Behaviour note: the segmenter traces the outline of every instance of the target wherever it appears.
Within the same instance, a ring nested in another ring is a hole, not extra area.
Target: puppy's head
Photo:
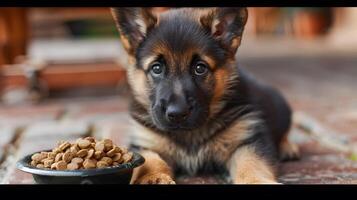
[[[158,15],[153,14],[149,8],[112,8],[113,15],[120,33],[122,43],[128,54],[133,65],[127,70],[128,80],[135,99],[147,109],[155,126],[161,130],[173,132],[177,130],[192,130],[201,126],[224,105],[224,96],[228,94],[230,84],[236,80],[237,72],[234,63],[234,56],[240,44],[245,23],[247,19],[247,10],[243,8],[206,8],[196,9],[190,8],[174,9]]]

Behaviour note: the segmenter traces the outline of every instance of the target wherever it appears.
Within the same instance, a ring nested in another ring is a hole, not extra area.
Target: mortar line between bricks
[[[16,160],[14,161],[13,159],[15,156],[18,150],[19,146],[18,146],[21,140],[21,138],[27,127],[26,126],[24,127],[20,127],[16,128],[15,133],[12,139],[6,148],[5,148],[3,160],[0,163],[0,168],[2,172],[1,174],[0,172],[0,183],[5,183],[5,178],[7,174],[10,171],[14,168],[16,164]]]
[[[17,143],[18,139],[19,139],[26,128],[27,127],[19,127],[15,129],[14,134],[10,141],[5,147],[4,152],[4,156],[2,160],[0,160],[0,166],[6,159],[9,154],[11,154],[11,150],[17,150]]]
[[[356,153],[354,148],[353,150],[353,144],[346,144],[342,142],[337,138],[336,137],[338,136],[333,135],[331,131],[328,132],[326,128],[320,123],[318,122],[310,116],[308,116],[304,113],[297,113],[294,117],[294,122],[301,131],[305,134],[309,136],[323,146],[344,153],[346,153],[351,154]],[[329,133],[324,134],[321,132],[325,131]]]

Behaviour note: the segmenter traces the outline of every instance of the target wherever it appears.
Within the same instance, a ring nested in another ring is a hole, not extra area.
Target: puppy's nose
[[[190,110],[189,106],[180,104],[172,104],[168,106],[166,112],[166,117],[169,122],[174,123],[179,123],[184,121],[188,118],[190,114]]]

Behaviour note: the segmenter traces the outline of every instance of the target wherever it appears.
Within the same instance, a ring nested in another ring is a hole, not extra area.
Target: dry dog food
[[[65,170],[88,169],[102,168],[107,167],[114,166],[125,163],[129,162],[132,158],[133,154],[126,149],[127,148],[122,148],[115,145],[113,143],[110,139],[105,139],[100,141],[96,141],[93,137],[79,138],[75,143],[71,144],[70,142],[64,141],[59,142],[57,146],[50,152],[42,152],[32,155],[30,164],[35,167],[40,168],[58,170]]]

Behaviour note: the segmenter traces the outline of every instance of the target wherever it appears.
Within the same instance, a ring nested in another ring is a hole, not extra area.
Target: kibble
[[[63,154],[62,159],[64,161],[67,163],[68,163],[72,160],[73,156],[71,152],[67,152]]]
[[[110,157],[103,157],[103,159],[102,157],[100,161],[104,161],[105,162],[109,165],[111,165],[113,161]]]
[[[71,162],[73,163],[82,164],[84,160],[82,158],[76,157],[72,159]]]
[[[108,151],[113,148],[113,142],[109,139],[104,139],[103,142],[105,147],[105,151]]]
[[[104,151],[105,147],[105,146],[103,142],[98,142],[100,143],[96,143],[95,148],[96,151]]]
[[[59,170],[63,170],[67,169],[67,163],[64,161],[60,161],[56,163],[56,169]]]
[[[72,144],[67,141],[59,141],[56,146],[52,151],[48,152],[41,152],[33,154],[31,158],[30,164],[31,166],[43,169],[62,170],[70,170],[87,169],[104,168],[113,166],[117,166],[121,164],[126,163],[132,161],[133,153],[124,148],[116,146],[110,139],[105,139],[100,141],[96,141],[94,137],[87,137],[85,138],[81,138]]]
[[[72,162],[68,164],[67,165],[67,169],[70,170],[75,170],[79,168],[79,167],[78,163],[74,163]]]
[[[91,143],[95,143],[95,138],[93,137],[87,137],[83,139],[90,141]]]
[[[62,160],[63,154],[64,153],[58,153],[55,157],[55,162],[58,162]]]
[[[89,159],[93,157],[91,156],[93,156],[95,151],[93,150],[95,149],[90,149],[87,154],[86,159]]]
[[[64,151],[71,146],[69,142],[65,142],[61,144],[58,148],[62,151]]]
[[[102,168],[110,166],[109,165],[107,162],[103,161],[98,161],[96,165],[97,167],[98,168]]]
[[[78,145],[81,149],[85,149],[88,148],[91,144],[91,142],[89,140],[81,139],[78,141]]]
[[[112,149],[105,154],[110,157],[111,157],[115,155],[116,152],[117,154],[117,150],[114,148]]]
[[[86,159],[83,163],[83,165],[85,169],[89,169],[96,168],[96,161],[91,159]]]
[[[82,158],[86,156],[88,154],[88,150],[87,149],[83,149],[77,152],[77,156]]]
[[[99,160],[106,155],[105,154],[103,151],[96,151],[94,155],[95,159]]]

